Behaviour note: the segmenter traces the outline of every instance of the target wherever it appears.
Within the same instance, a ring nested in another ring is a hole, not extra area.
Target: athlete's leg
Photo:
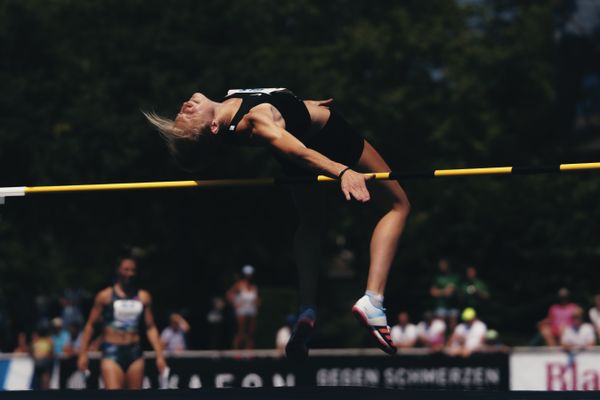
[[[250,350],[254,348],[254,335],[256,324],[256,317],[257,316],[253,315],[247,317],[247,336],[246,349],[250,349]]]
[[[410,207],[407,195],[397,181],[373,181],[369,188],[372,200],[383,213],[373,230],[370,246],[370,262],[367,285],[367,290],[380,294],[384,293],[388,275],[397,247],[398,242],[403,231]],[[367,141],[357,167],[363,172],[389,172],[390,168],[380,155]]]
[[[102,378],[104,385],[106,389],[123,389],[124,385],[125,375],[122,369],[117,362],[111,359],[103,358],[101,361],[101,370]]]
[[[286,355],[291,358],[304,358],[308,356],[308,344],[315,324],[317,295],[317,285],[321,260],[321,247],[325,235],[326,207],[325,190],[319,186],[311,185],[294,185],[291,189],[298,214],[298,225],[294,239],[294,257],[298,268],[299,286],[300,313],[289,340],[286,346]]]
[[[241,348],[241,344],[245,339],[245,326],[246,320],[245,316],[241,315],[237,315],[237,330],[234,338],[233,345],[233,349],[237,349],[236,350]]]
[[[136,360],[128,367],[126,375],[127,389],[142,389],[143,384],[144,372],[144,359],[145,358],[141,357]]]
[[[325,193],[323,189],[316,185],[295,185],[290,187],[298,215],[298,226],[294,238],[293,247],[294,259],[297,265],[299,278],[299,297],[300,305],[304,307],[315,307],[317,298],[317,287],[321,257],[322,244],[326,229],[325,222],[326,206]]]
[[[368,330],[380,348],[391,355],[398,351],[392,342],[390,330],[383,307],[383,296],[390,268],[395,255],[398,242],[404,227],[410,206],[406,194],[396,181],[375,181],[370,187],[372,201],[383,213],[373,230],[370,246],[370,262],[366,294],[356,302],[352,309],[359,320]],[[371,145],[365,141],[364,149],[360,158],[357,169],[363,172],[390,172],[389,166]]]

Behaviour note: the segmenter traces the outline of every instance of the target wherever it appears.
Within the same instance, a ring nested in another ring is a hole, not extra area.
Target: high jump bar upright
[[[317,176],[240,179],[166,181],[150,182],[116,183],[39,186],[0,187],[0,204],[2,204],[5,197],[24,196],[28,194],[62,192],[106,191],[115,190],[130,190],[196,187],[198,188],[219,187],[266,186],[284,184],[329,182],[337,179],[322,175]],[[600,170],[600,162],[589,162],[587,163],[563,164],[547,167],[524,167],[514,166],[456,169],[444,169],[421,172],[381,172],[364,174],[371,176],[377,180],[399,180],[459,176],[513,175],[538,174],[547,174],[563,172],[575,172]]]

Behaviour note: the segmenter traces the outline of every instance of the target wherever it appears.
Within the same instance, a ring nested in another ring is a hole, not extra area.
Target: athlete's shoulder
[[[263,128],[267,128],[274,124],[278,116],[280,116],[279,111],[272,105],[268,103],[263,103],[255,106],[250,110],[248,112],[245,117],[250,124],[250,125],[254,130]]]

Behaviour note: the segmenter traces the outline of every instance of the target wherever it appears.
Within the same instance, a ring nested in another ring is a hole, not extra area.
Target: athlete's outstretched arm
[[[82,371],[86,371],[88,368],[88,363],[89,361],[87,352],[89,344],[94,332],[94,324],[100,319],[106,296],[106,290],[103,290],[96,295],[95,300],[87,321],[84,327],[80,347],[80,351],[78,359],[78,368]]]
[[[190,331],[190,327],[189,323],[185,320],[181,314],[175,314],[177,321],[179,327],[183,333],[187,333]]]
[[[252,136],[266,143],[271,147],[292,161],[300,165],[325,174],[331,177],[339,177],[340,173],[344,172],[341,178],[341,188],[347,200],[355,199],[362,202],[368,201],[370,196],[366,186],[366,181],[371,178],[350,169],[346,165],[333,161],[315,150],[308,148],[299,140],[283,128],[276,124],[269,104],[263,107],[257,106],[248,115],[252,128]]]

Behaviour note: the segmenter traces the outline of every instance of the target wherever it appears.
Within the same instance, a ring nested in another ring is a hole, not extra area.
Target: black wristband
[[[344,173],[351,169],[350,167],[347,167],[341,171],[338,176],[338,179],[341,179]]]

